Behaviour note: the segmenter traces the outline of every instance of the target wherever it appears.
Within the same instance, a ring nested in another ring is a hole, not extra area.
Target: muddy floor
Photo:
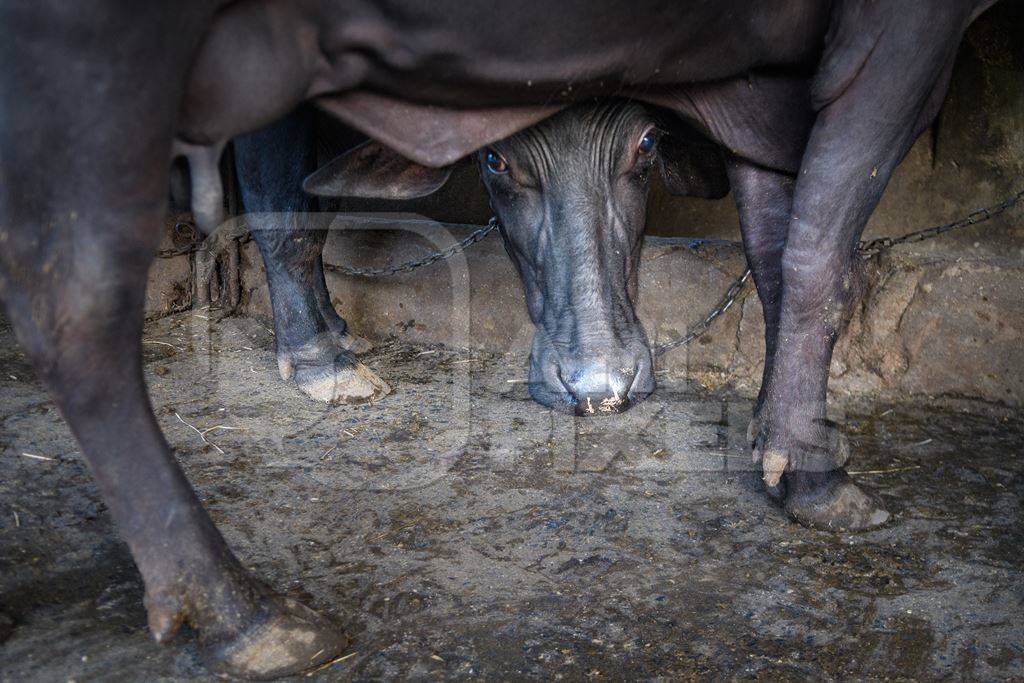
[[[1024,589],[1021,573],[1024,417],[1017,411],[969,402],[921,400],[899,405],[847,401],[836,408],[855,448],[851,470],[886,500],[896,517],[888,527],[858,536],[815,532],[796,526],[762,495],[743,442],[750,401],[660,374],[658,395],[623,416],[584,419],[552,414],[526,398],[523,359],[384,342],[364,359],[396,388],[377,406],[316,406],[278,379],[270,331],[255,320],[185,314],[151,324],[146,331],[147,377],[160,423],[202,499],[242,560],[272,585],[336,616],[354,639],[349,655],[315,676],[321,680],[395,678],[583,679],[661,677],[766,678],[1021,679],[1024,675]],[[0,602],[17,623],[0,650],[0,680],[205,680],[188,631],[171,646],[156,646],[147,635],[140,578],[114,530],[71,436],[3,326],[0,330]]]

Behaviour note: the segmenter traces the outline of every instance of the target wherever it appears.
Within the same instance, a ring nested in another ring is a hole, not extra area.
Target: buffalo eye
[[[639,155],[646,156],[652,153],[656,145],[657,139],[656,133],[653,129],[649,129],[640,140],[637,146],[637,151]]]
[[[488,171],[495,174],[503,174],[507,173],[509,169],[509,165],[505,158],[493,150],[487,150],[485,157],[485,164]]]

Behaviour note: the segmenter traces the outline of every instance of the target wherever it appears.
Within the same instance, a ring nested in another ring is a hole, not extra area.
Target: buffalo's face
[[[500,224],[506,247],[521,276],[530,315],[537,328],[530,357],[530,393],[539,403],[585,415],[618,412],[650,394],[654,387],[652,361],[646,335],[634,307],[649,180],[658,153],[659,131],[645,109],[633,103],[615,101],[572,108],[478,153],[481,171]]]
[[[531,354],[530,394],[544,405],[590,415],[621,411],[650,394],[654,387],[651,356],[644,331],[636,315],[637,274],[650,174],[656,166],[669,193],[718,199],[729,191],[722,152],[677,117],[664,117],[665,134],[655,124],[650,110],[629,101],[611,100],[572,107],[477,153],[482,175],[501,225],[506,247],[522,278],[529,313],[537,328]],[[372,140],[337,157],[306,179],[303,187],[313,195],[405,199],[428,195],[446,183],[453,166],[423,166]],[[465,132],[455,125],[444,140],[458,142]]]

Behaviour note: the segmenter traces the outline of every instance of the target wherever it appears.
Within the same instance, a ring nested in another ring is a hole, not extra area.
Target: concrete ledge
[[[907,394],[971,397],[1017,406],[1024,397],[1024,265],[1019,258],[960,259],[915,255],[904,248],[867,263],[868,290],[838,348],[832,369],[833,387],[842,392],[898,397]],[[328,281],[335,305],[358,333],[377,338],[393,335],[410,341],[527,354],[533,331],[522,297],[521,285],[498,236],[492,234],[460,256],[412,272],[381,279],[355,278],[329,272]],[[727,244],[693,246],[688,239],[647,238],[643,251],[639,311],[652,343],[678,337],[710,310],[745,265],[739,246]],[[751,285],[736,305],[718,320],[707,335],[658,359],[660,369],[687,375],[709,386],[730,383],[743,392],[757,391],[763,359],[763,323],[759,303]],[[395,225],[396,230],[349,230],[332,233],[325,252],[325,262],[363,267],[380,266],[416,259],[461,240],[469,231]],[[250,314],[269,316],[269,299],[258,253],[251,242],[243,251],[243,308]]]

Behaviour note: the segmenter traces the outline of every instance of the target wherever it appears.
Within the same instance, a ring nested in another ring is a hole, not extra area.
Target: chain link
[[[731,284],[721,299],[716,305],[698,324],[694,326],[681,338],[655,345],[653,351],[655,355],[660,355],[679,346],[687,345],[707,332],[715,320],[729,310],[743,290],[752,273],[751,269],[747,268],[741,276]]]
[[[894,246],[902,244],[914,243],[936,237],[951,230],[981,223],[997,216],[1024,199],[1024,189],[1014,195],[995,205],[977,210],[958,220],[949,223],[920,230],[897,237],[882,237],[861,243],[859,248],[862,258],[866,259]]]
[[[354,268],[347,266],[324,263],[324,269],[330,271],[358,277],[384,277],[404,272],[408,272],[449,258],[462,251],[482,239],[498,227],[499,223],[497,217],[492,217],[486,225],[476,230],[459,242],[443,251],[435,252],[421,259],[383,268]]]

